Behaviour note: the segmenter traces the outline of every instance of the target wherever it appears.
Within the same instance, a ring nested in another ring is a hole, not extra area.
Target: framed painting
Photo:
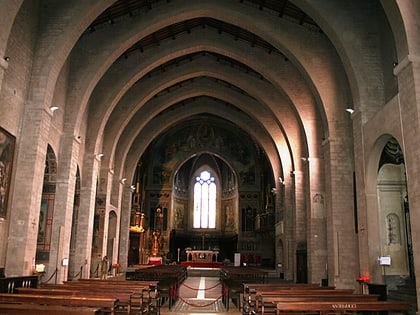
[[[10,134],[2,128],[0,126],[0,218],[6,218],[9,195],[11,175],[13,162],[15,143],[15,138]]]

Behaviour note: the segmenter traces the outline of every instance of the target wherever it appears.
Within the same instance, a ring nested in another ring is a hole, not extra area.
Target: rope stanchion
[[[41,283],[46,284],[51,280],[52,280],[53,277],[57,274],[58,270],[57,267],[56,269],[52,275],[51,274],[50,278],[43,282]]]
[[[220,283],[219,283],[211,287],[207,288],[196,288],[189,286],[184,283],[182,285],[188,288],[189,289],[197,291],[204,291],[216,288],[218,286],[222,284]]]
[[[79,272],[75,275],[73,276],[72,280],[73,280],[80,276],[80,279],[83,271],[83,267],[81,267]]]
[[[218,297],[213,301],[209,302],[210,303],[200,305],[192,303],[189,301],[179,296],[178,297],[181,301],[190,306],[197,307],[207,307],[214,304],[219,301],[222,297],[222,295],[221,295]]]
[[[222,287],[222,294],[213,300],[213,299],[207,303],[203,304],[199,304],[192,302],[191,302],[189,298],[185,298],[181,296],[175,292],[174,296],[175,300],[177,298],[181,301],[187,305],[192,306],[190,307],[204,308],[212,305],[215,304],[224,298],[224,294],[225,294],[223,286]],[[206,291],[217,288],[217,287],[222,285],[220,282],[210,287],[204,288],[198,288],[190,286],[184,283],[180,285],[183,286],[189,289],[196,291]]]
[[[99,263],[96,267],[95,271],[92,272],[91,270],[90,273],[92,275],[96,275],[96,277],[99,277]]]

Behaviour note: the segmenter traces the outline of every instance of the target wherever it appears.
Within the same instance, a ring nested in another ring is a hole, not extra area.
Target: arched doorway
[[[53,219],[54,215],[54,209],[56,190],[57,163],[56,156],[51,146],[48,144],[47,150],[45,164],[43,188],[40,208],[37,241],[36,264],[48,264],[50,257],[51,240]]]
[[[383,259],[378,261],[382,268],[382,273],[383,281],[390,289],[396,289],[398,285],[404,285],[409,279],[414,280],[413,254],[407,192],[406,173],[403,153],[399,144],[395,138],[390,138],[386,144],[382,152],[379,164],[377,176],[378,214],[379,226],[380,254]]]

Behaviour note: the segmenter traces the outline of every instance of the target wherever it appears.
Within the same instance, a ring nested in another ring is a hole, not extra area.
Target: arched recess
[[[170,245],[169,252],[176,258],[177,247],[183,250],[187,247],[191,247],[193,249],[214,250],[220,251],[218,258],[219,262],[225,259],[233,260],[233,254],[236,250],[238,229],[236,222],[238,222],[238,197],[237,176],[232,167],[227,161],[213,152],[198,152],[180,163],[179,167],[175,169],[173,177],[172,204],[173,213],[172,230],[170,237]],[[214,179],[216,186],[216,194],[215,203],[216,207],[215,224],[215,228],[206,228],[194,227],[194,187],[196,184],[196,180],[200,175],[202,171],[208,171]],[[181,261],[185,255],[181,252]],[[195,235],[192,239],[190,235]]]
[[[47,265],[50,257],[51,240],[54,211],[54,207],[56,194],[57,168],[57,162],[56,155],[50,145],[48,145],[47,150],[45,164],[43,187],[40,208],[37,242],[36,259],[36,264],[43,264]]]
[[[237,125],[216,115],[203,119],[199,114],[181,121],[170,129],[164,130],[151,141],[142,155],[137,165],[141,165],[141,174],[134,176],[133,187],[135,191],[131,216],[135,218],[137,212],[144,213],[146,222],[144,238],[147,238],[153,228],[154,211],[158,205],[164,210],[164,226],[162,233],[164,244],[162,252],[171,260],[177,260],[179,247],[181,250],[190,247],[202,248],[202,230],[192,228],[192,182],[197,172],[207,166],[220,181],[217,222],[215,230],[205,231],[205,248],[220,248],[219,263],[226,259],[233,261],[233,254],[239,250],[248,256],[252,255],[255,264],[255,256],[268,258],[264,262],[274,262],[275,241],[273,236],[274,224],[274,210],[272,190],[275,186],[273,166],[266,151],[262,149],[258,140]],[[130,232],[129,261],[136,261],[140,253],[150,251],[150,242],[144,240],[145,248],[139,248],[139,235],[134,235],[134,228]],[[256,216],[261,214],[261,224],[256,228]],[[272,246],[261,246],[262,242],[271,242]],[[244,224],[244,214],[249,220],[248,224]],[[271,211],[271,216],[265,215],[268,211]],[[247,209],[252,209],[248,217]],[[181,252],[181,260],[185,255]],[[266,204],[267,199],[270,203]]]
[[[378,218],[380,249],[380,257],[389,258],[377,261],[382,268],[382,274],[383,282],[387,284],[389,288],[394,288],[398,285],[405,284],[406,279],[414,279],[414,267],[408,201],[406,176],[406,172],[403,152],[398,142],[395,138],[391,137],[387,142],[383,148],[378,167],[377,180],[378,210]]]

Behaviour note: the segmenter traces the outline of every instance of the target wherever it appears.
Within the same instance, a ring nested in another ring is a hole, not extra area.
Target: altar
[[[218,261],[218,257],[219,251],[209,250],[186,250],[187,258],[187,262],[198,263],[214,263]]]

